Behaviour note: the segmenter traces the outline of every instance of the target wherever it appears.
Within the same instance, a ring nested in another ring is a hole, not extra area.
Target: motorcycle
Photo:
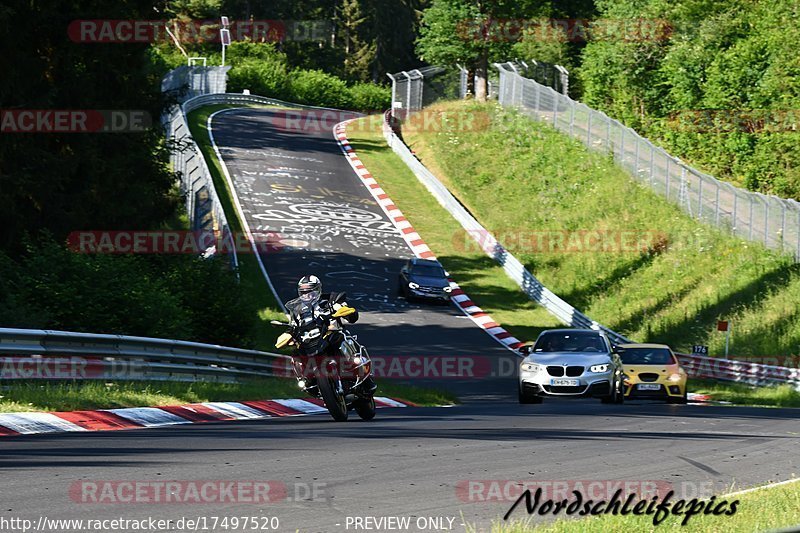
[[[276,349],[293,346],[292,367],[300,388],[313,397],[321,398],[333,419],[337,421],[347,421],[349,409],[354,409],[362,420],[372,420],[375,415],[374,391],[376,387],[371,375],[372,364],[367,349],[357,342],[357,336],[349,333],[340,319],[355,312],[354,308],[343,306],[329,317],[321,316],[299,326],[275,320],[269,322],[276,326],[288,327],[288,331],[281,334],[275,344]]]

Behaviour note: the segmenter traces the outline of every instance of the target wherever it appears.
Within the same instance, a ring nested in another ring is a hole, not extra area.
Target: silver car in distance
[[[612,344],[602,331],[590,329],[555,329],[546,330],[541,333],[532,347],[528,345],[522,347],[520,351],[525,357],[519,367],[519,402],[523,404],[541,403],[544,397],[599,397],[603,403],[622,403],[624,399],[624,380],[623,367],[619,356],[614,352]]]

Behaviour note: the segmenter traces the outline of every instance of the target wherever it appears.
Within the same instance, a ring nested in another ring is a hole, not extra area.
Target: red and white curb
[[[0,414],[0,436],[27,435],[47,433],[101,431],[160,427],[173,425],[225,421],[263,419],[328,413],[322,401],[317,398],[231,402],[211,402],[171,406],[126,408],[64,412],[28,412]],[[411,403],[386,397],[375,397],[376,407],[382,408],[415,406]]]
[[[356,118],[337,124],[333,130],[335,138],[351,166],[362,182],[395,226],[401,233],[405,241],[416,257],[427,259],[435,259],[435,255],[396,205],[380,186],[376,180],[366,168],[347,139],[346,126]],[[455,281],[449,279],[452,290],[451,298],[468,317],[497,341],[511,350],[517,349],[524,344],[513,336],[501,326],[487,313],[474,303]]]

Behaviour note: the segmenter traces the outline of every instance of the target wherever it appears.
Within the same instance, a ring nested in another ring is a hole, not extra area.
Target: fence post
[[[704,181],[702,177],[699,177],[698,198],[698,219],[702,219],[702,195],[703,185]]]
[[[558,100],[556,95],[554,95],[553,117],[553,127],[556,128],[557,126],[558,104]]]
[[[670,171],[671,157],[667,153],[666,162],[666,196],[669,201],[670,186],[671,182],[671,175]]]
[[[784,249],[785,242],[786,222],[786,206],[782,204],[781,207],[781,251],[785,250]]]
[[[573,101],[570,104],[570,119],[569,132],[570,136],[573,136],[574,127],[575,113],[576,106]]]
[[[392,118],[395,118],[395,112],[396,90],[396,80],[391,73],[387,73],[387,76],[392,80],[391,99],[391,103],[390,114]]]

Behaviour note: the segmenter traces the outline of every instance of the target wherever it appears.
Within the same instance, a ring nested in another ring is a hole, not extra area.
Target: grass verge
[[[671,515],[657,526],[653,526],[653,516],[622,516],[606,515],[581,519],[562,519],[546,525],[534,525],[529,522],[519,521],[507,524],[498,523],[491,529],[495,533],[521,533],[531,531],[546,533],[602,533],[616,531],[657,532],[715,533],[722,531],[729,533],[744,533],[761,532],[800,524],[800,484],[796,482],[770,488],[766,488],[727,498],[717,497],[717,503],[722,499],[730,501],[739,500],[737,512],[731,516],[696,515],[692,517],[685,526],[681,526],[682,516]]]
[[[186,382],[149,382],[127,381],[110,382],[92,381],[72,381],[39,383],[21,382],[4,385],[0,402],[0,412],[66,411],[168,405],[216,401],[233,401],[302,398],[308,397],[299,391],[294,379],[267,378],[238,383]],[[404,400],[423,406],[448,405],[456,402],[455,397],[445,392],[390,383],[383,380],[379,382],[378,395]]]
[[[710,395],[713,401],[729,402],[736,405],[780,407],[800,407],[800,391],[795,390],[792,386],[788,385],[757,387],[739,383],[732,383],[708,380],[690,379],[688,385],[689,392]]]
[[[284,320],[285,316],[262,274],[256,256],[251,253],[239,253],[238,258],[241,283],[248,287],[258,311],[260,321],[253,333],[257,349],[269,351],[274,350],[274,341],[278,331],[268,325],[269,320],[277,319]],[[221,204],[233,232],[243,232],[242,224],[232,201],[232,193],[224,176],[221,165],[213,149],[208,132],[207,123],[209,116],[215,112],[223,109],[243,106],[216,105],[200,108],[188,114],[188,127],[207,163]]]
[[[207,127],[208,118],[215,112],[226,108],[243,107],[262,107],[260,106],[246,106],[217,105],[200,108],[188,114],[188,126],[193,137],[208,164],[211,175],[226,216],[233,231],[242,232],[242,223],[239,218],[232,200],[233,195],[224,176],[221,165],[212,146]],[[261,271],[255,255],[251,254],[239,254],[240,281],[250,287],[257,304],[260,323],[254,333],[258,349],[273,351],[277,330],[269,326],[269,320],[276,319],[284,320],[285,316],[281,310]],[[380,380],[378,394],[404,399],[420,405],[440,405],[457,403],[457,398],[449,393],[435,389],[424,388],[395,384],[386,380]]]
[[[458,224],[417,179],[414,175],[386,144],[380,130],[380,122],[374,116],[358,120],[348,127],[348,139],[364,164],[388,195],[392,198],[461,287],[484,309],[491,313],[492,317],[521,340],[534,339],[542,329],[559,326],[558,321],[537,304],[531,301],[494,261],[481,252],[465,249],[461,244],[454,231]]]
[[[493,104],[449,102],[425,109],[428,115],[482,117],[467,128],[463,120],[436,120],[436,126],[404,130],[405,139],[418,156],[450,189],[456,197],[517,256],[546,286],[592,318],[638,341],[668,343],[678,350],[688,350],[694,344],[709,345],[711,353],[722,353],[726,334],[715,330],[718,318],[733,322],[731,341],[733,355],[788,355],[800,352],[800,266],[790,258],[699,223],[632,178],[606,155],[588,151],[582,144],[547,125]],[[426,239],[438,239],[433,247],[452,270],[472,271],[483,259],[440,246],[442,241],[455,240],[460,247],[471,246],[471,239],[455,233],[455,224],[429,233],[420,213],[410,213]],[[405,184],[395,184],[379,165],[375,171],[404,210],[418,200],[403,197]],[[537,316],[524,310],[502,321],[515,333],[520,323],[530,325]],[[502,298],[485,300],[475,296],[489,311],[506,310]],[[370,144],[361,145],[369,168]],[[487,279],[480,284],[505,288]],[[397,158],[390,165],[403,166]],[[363,140],[375,143],[375,136]]]
[[[463,237],[454,231],[458,224],[438,203],[384,142],[378,121],[371,117],[359,121],[348,128],[348,139],[365,165],[426,241],[453,276],[471,297],[514,335],[523,340],[534,338],[541,329],[560,325],[545,311],[527,298],[496,263],[483,254],[463,245]],[[741,405],[753,405],[783,407],[800,407],[800,394],[789,387],[751,387],[741,384],[696,380],[689,380],[689,392],[712,394],[713,399]],[[613,172],[614,168],[608,161],[585,152],[581,146],[570,146],[569,160],[578,165],[587,163],[580,158],[589,158],[601,174]],[[468,207],[482,222],[482,210],[492,210],[498,195],[487,194]],[[613,284],[607,285],[612,291],[612,297],[627,303],[628,293],[618,294]],[[668,262],[684,261],[689,265],[688,258],[669,257],[651,259]],[[658,289],[649,285],[635,289],[641,291],[651,290],[654,294],[649,298],[657,300]],[[554,146],[556,142],[571,143],[567,138],[551,138],[548,142]],[[413,132],[405,136],[416,140],[419,148],[421,134]],[[646,198],[656,208],[663,202],[657,198]],[[616,174],[613,179],[631,181],[626,175]],[[649,275],[655,276],[666,267],[660,266]],[[460,180],[469,180],[463,172],[458,174]],[[652,334],[648,340],[665,340]],[[430,166],[439,175],[443,175],[443,170]],[[681,219],[680,224],[688,225],[693,221]],[[647,195],[647,191],[634,190],[635,193]],[[705,293],[698,286],[698,298]],[[782,265],[782,259],[771,257],[775,261]],[[451,175],[447,185],[453,188]],[[471,150],[477,150],[478,145],[471,145]],[[724,236],[718,236],[724,242],[728,242]],[[659,321],[660,317],[652,317],[652,321]],[[702,277],[699,271],[692,276]],[[627,285],[623,280],[618,280],[620,284]],[[694,323],[687,315],[686,321]],[[634,298],[629,305],[636,305]],[[616,274],[624,278],[628,274]],[[681,213],[672,213],[677,218]],[[672,209],[665,205],[661,209]],[[559,260],[569,261],[569,257]],[[613,325],[613,315],[609,321]]]

